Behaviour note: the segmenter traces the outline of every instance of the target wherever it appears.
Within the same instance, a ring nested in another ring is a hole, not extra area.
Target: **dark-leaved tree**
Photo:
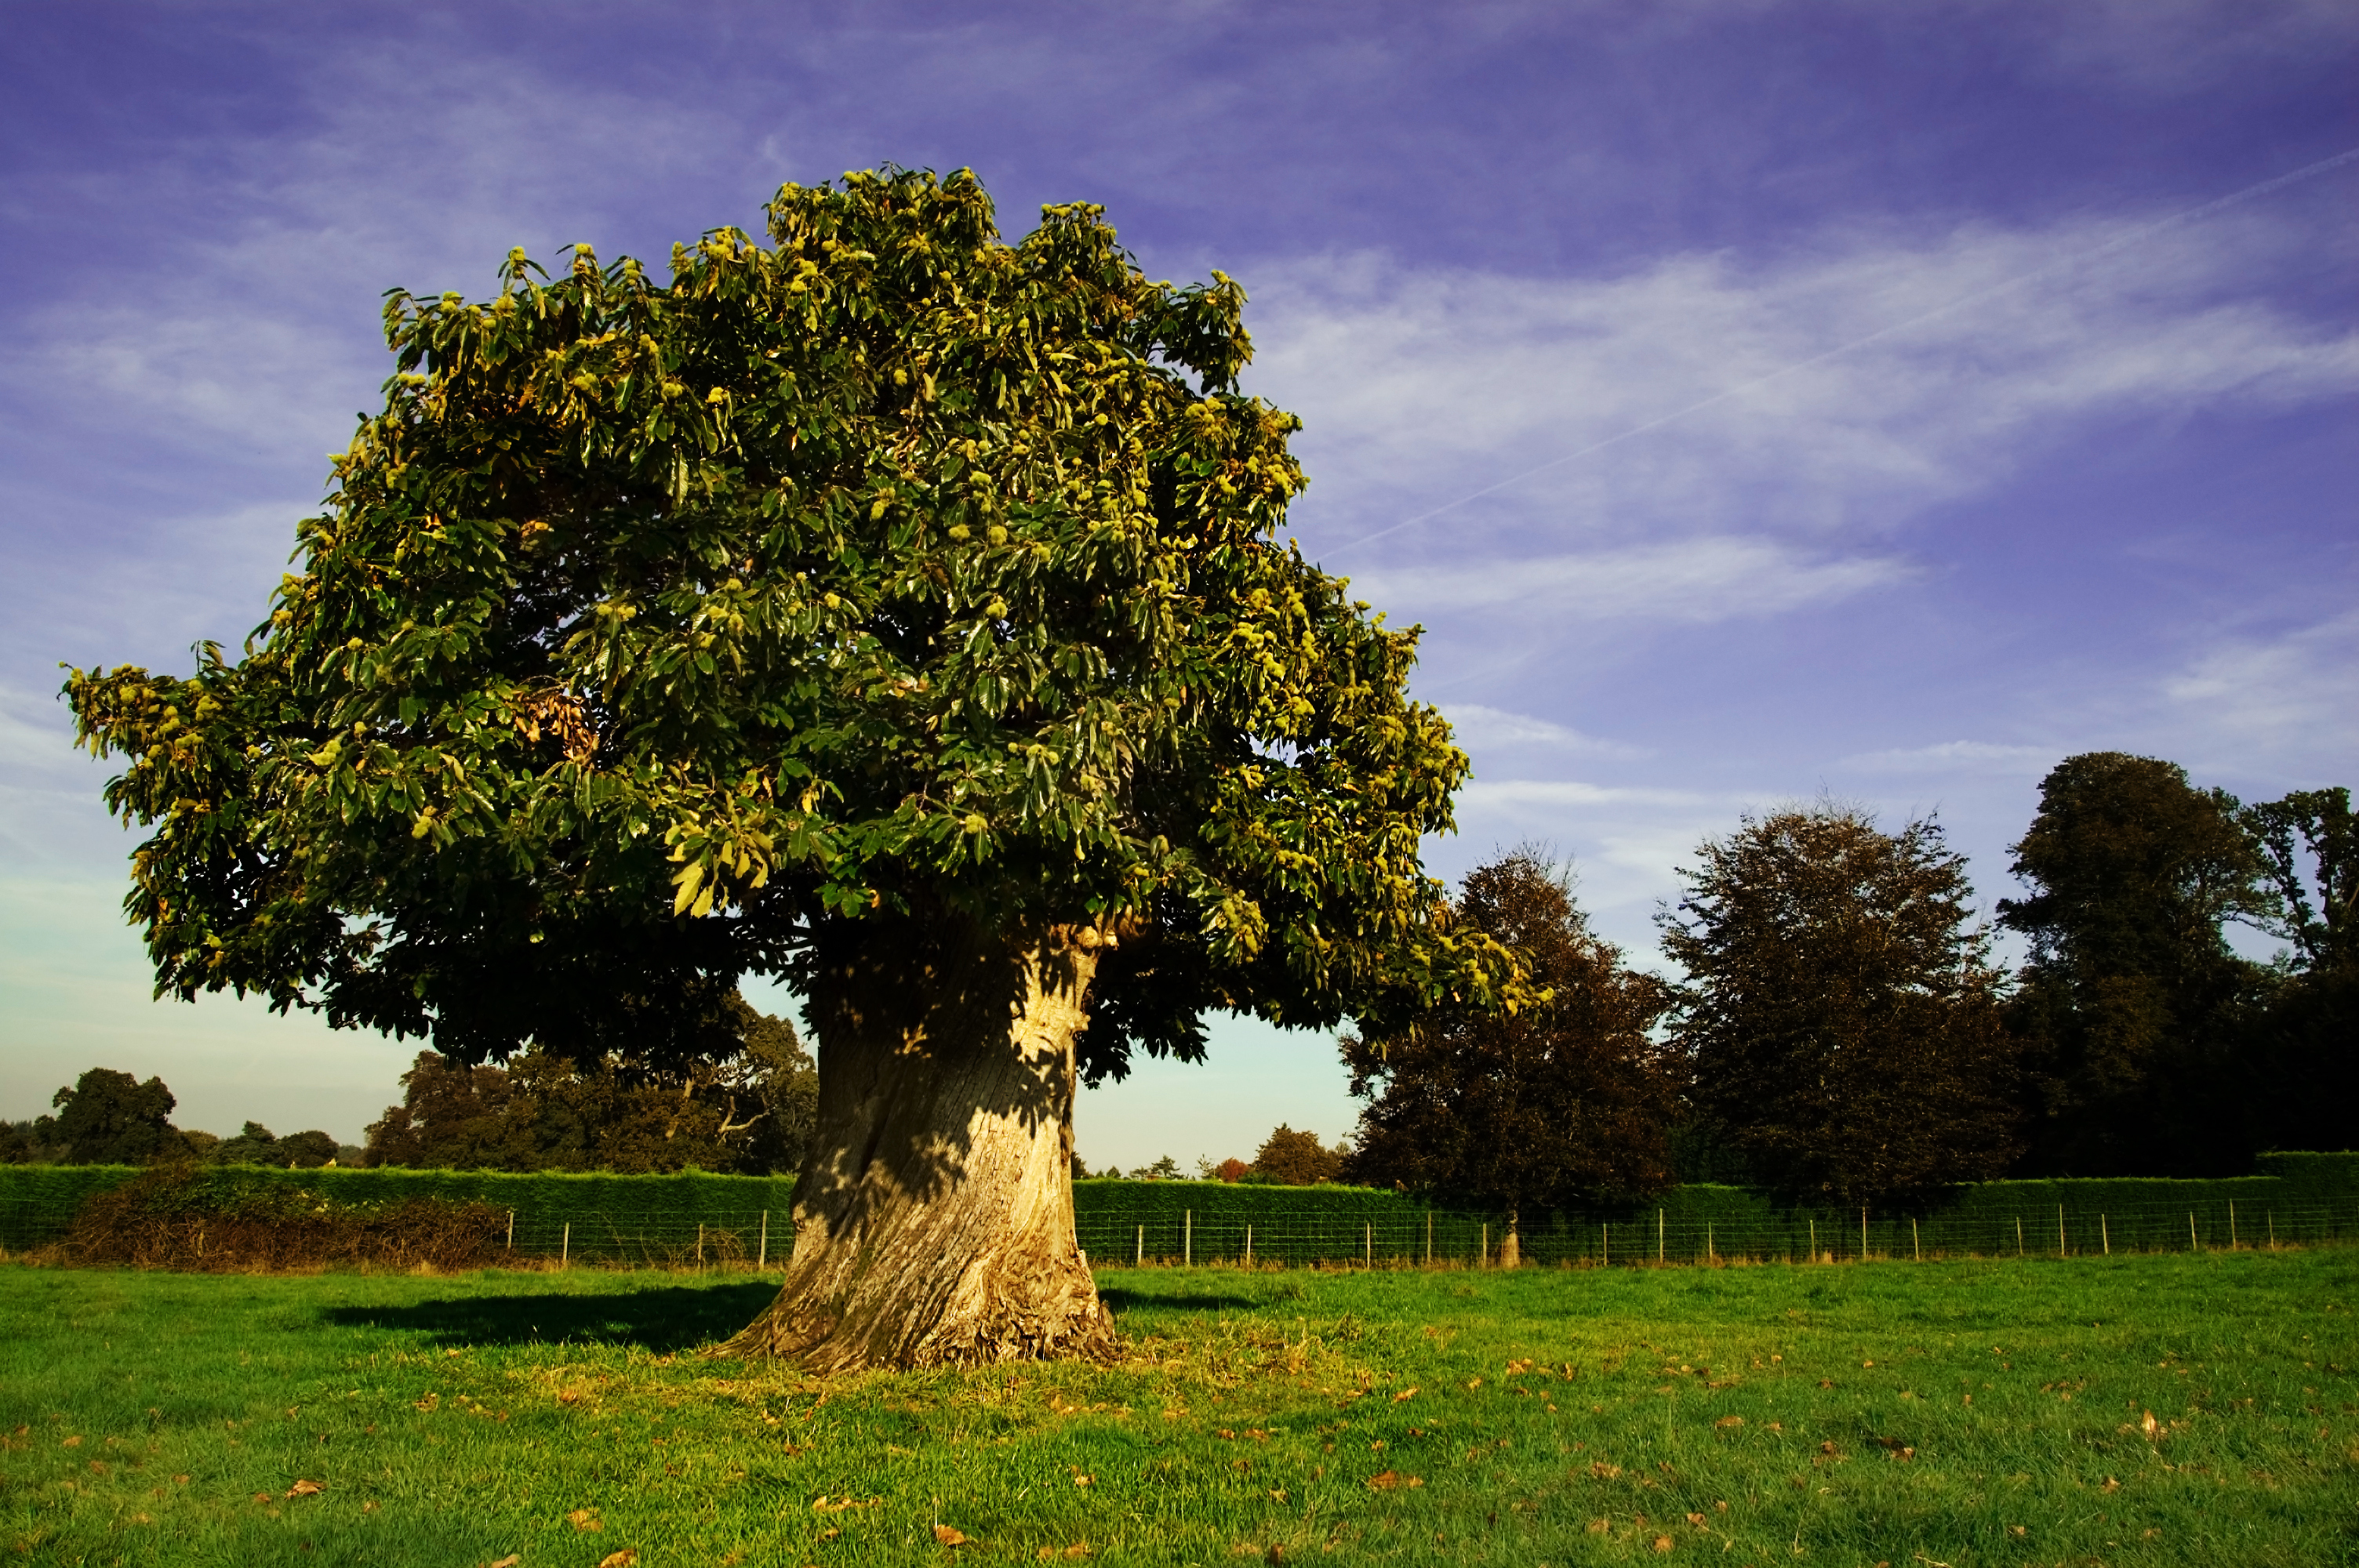
[[[2073,1175],[2209,1175],[2244,1173],[2256,1141],[2247,1044],[2274,978],[2229,948],[2223,925],[2235,919],[2266,928],[2277,914],[2260,855],[2227,792],[2194,787],[2178,764],[2114,752],[2069,756],[2042,781],[2040,808],[2016,850],[2012,870],[2030,893],[1998,904],[1999,923],[2027,936],[2032,950],[2009,1012],[2028,1047],[2027,1081],[2034,1091],[2027,1173]]]
[[[1458,918],[1516,952],[1549,999],[1506,1015],[1470,1009],[1434,1009],[1398,1032],[1344,1036],[1342,1044],[1354,1095],[1366,1098],[1347,1173],[1355,1181],[1415,1188],[1443,1199],[1502,1209],[1508,1222],[1498,1257],[1505,1267],[1519,1262],[1521,1218],[1580,1200],[1644,1195],[1671,1182],[1665,1132],[1678,1113],[1683,1074],[1679,1059],[1651,1033],[1669,998],[1660,980],[1625,967],[1619,950],[1593,933],[1572,896],[1570,874],[1532,849],[1518,849],[1469,874],[1456,905]]]
[[[1948,849],[1938,823],[1920,819],[1887,834],[1859,810],[1824,804],[1746,818],[1728,838],[1704,841],[1680,903],[1658,916],[1667,952],[1688,971],[1674,1011],[1676,1038],[1691,1057],[1694,1105],[1712,1130],[1735,1147],[1756,1175],[1795,1199],[1851,1205],[1919,1200],[1951,1184],[2001,1175],[2017,1151],[2012,1095],[2016,1046],[2000,1016],[2000,976],[1992,968],[1962,857]]]
[[[141,1164],[185,1156],[186,1145],[169,1119],[177,1099],[158,1076],[142,1083],[130,1074],[94,1066],[81,1075],[72,1087],[60,1087],[51,1100],[57,1115],[37,1119],[31,1130],[30,1143],[60,1151],[63,1162],[78,1164]]]
[[[2343,1150],[2359,1147],[2359,823],[2353,816],[2348,788],[2337,787],[2290,794],[2284,798],[2246,807],[2243,816],[2278,900],[2274,929],[2290,944],[2288,972],[2255,1026],[2250,1078],[2256,1129],[2265,1144],[2281,1149]]]
[[[1441,995],[1505,996],[1516,982],[1502,953],[1450,929],[1417,856],[1467,767],[1439,712],[1407,698],[1415,633],[1388,629],[1277,533],[1302,476],[1287,445],[1297,420],[1236,390],[1250,349],[1233,282],[1178,289],[1145,276],[1092,206],[1058,207],[1010,245],[973,177],[890,170],[777,193],[765,244],[733,228],[674,250],[669,283],[580,252],[553,283],[516,252],[489,301],[392,296],[386,318],[398,373],[336,464],[326,513],[299,524],[299,563],[241,659],[207,647],[193,677],[77,669],[67,683],[83,741],[128,759],[107,800],[147,826],[129,903],[166,993],[239,989],[353,1026],[428,1036],[452,1063],[503,1059],[530,1043],[568,1060],[679,1067],[725,1051],[724,1002],[747,973],[787,978],[806,1000],[822,1075],[814,1153],[798,1189],[795,1249],[777,1302],[732,1346],[822,1370],[1109,1353],[1112,1329],[1072,1232],[1070,1180],[1075,1076],[1119,1075],[1133,1047],[1197,1058],[1207,1009],[1245,1010],[1290,1027],[1389,1018]]]

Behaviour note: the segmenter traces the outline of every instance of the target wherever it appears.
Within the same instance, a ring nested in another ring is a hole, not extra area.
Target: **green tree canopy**
[[[1618,949],[1593,935],[1572,896],[1570,875],[1534,851],[1521,849],[1470,873],[1458,903],[1459,918],[1516,952],[1549,999],[1507,1016],[1477,1009],[1435,1008],[1395,1036],[1343,1041],[1353,1092],[1368,1099],[1349,1173],[1355,1180],[1408,1185],[1453,1200],[1499,1206],[1510,1216],[1506,1262],[1519,1251],[1519,1217],[1586,1198],[1641,1195],[1670,1184],[1666,1130],[1678,1114],[1685,1064],[1650,1033],[1670,1000],[1661,981],[1625,968]]]
[[[1265,1181],[1279,1184],[1308,1185],[1332,1182],[1342,1174],[1344,1162],[1343,1152],[1323,1146],[1313,1131],[1295,1130],[1282,1123],[1263,1141],[1250,1167],[1252,1174]]]
[[[134,1075],[95,1066],[82,1074],[73,1087],[59,1088],[52,1100],[57,1115],[37,1119],[29,1141],[36,1145],[62,1149],[65,1162],[79,1164],[142,1164],[182,1155],[185,1146],[169,1119],[177,1099],[158,1076],[141,1083]]]
[[[1058,1335],[929,1325],[895,1268],[954,1278],[960,1247],[844,1250],[995,1165],[983,1143],[1071,1124],[1057,1062],[1119,1075],[1133,1048],[1199,1056],[1206,1009],[1241,1009],[1291,1026],[1391,1017],[1440,994],[1496,997],[1510,970],[1495,946],[1454,934],[1417,856],[1466,770],[1438,712],[1406,698],[1416,634],[1388,629],[1275,534],[1303,478],[1286,445],[1297,421],[1235,389],[1249,351],[1234,283],[1178,288],[1146,278],[1092,206],[1056,207],[1011,246],[974,178],[889,170],[777,194],[766,246],[731,228],[674,250],[670,282],[580,252],[553,281],[515,253],[492,299],[390,297],[386,320],[398,371],[336,465],[328,510],[299,525],[299,565],[241,658],[207,647],[192,677],[76,669],[67,684],[83,741],[127,761],[107,800],[152,832],[136,856],[131,900],[164,993],[250,990],[350,1025],[421,1035],[460,1063],[500,1058],[529,1041],[559,1057],[676,1063],[726,1054],[726,999],[747,972],[793,979],[822,1047],[821,1163],[807,1177],[794,1290],[844,1305],[767,1342],[818,1365],[1047,1352]],[[1044,1258],[1022,1278],[1061,1281],[1074,1321],[1100,1316],[1077,1262]],[[954,1069],[991,1039],[1001,1079]],[[880,1097],[848,1086],[873,1072],[908,1089]]]
[[[2240,1056],[2269,977],[2230,949],[2223,929],[2234,919],[2267,929],[2279,915],[2259,849],[2226,791],[2194,787],[2177,763],[2113,752],[2069,756],[2042,781],[2040,809],[2016,850],[2012,871],[2029,889],[2028,897],[1999,903],[1999,923],[2027,936],[2032,951],[2012,1013],[2031,1044],[2039,1098],[2029,1161],[2034,1171],[2085,1175],[2235,1173],[2246,1169],[2255,1138],[2246,1115],[2252,1084]]]
[[[1691,1054],[1694,1102],[1711,1126],[1741,1152],[1758,1175],[1796,1197],[1854,1204],[1919,1197],[1948,1184],[1999,1176],[2017,1152],[2011,1099],[2016,1048],[2001,1020],[1998,986],[1961,856],[1949,849],[1938,823],[1920,819],[1887,834],[1860,811],[1826,804],[1745,818],[1735,834],[1702,844],[1680,903],[1659,917],[1667,953],[1688,971],[1674,1013],[1676,1040]]]

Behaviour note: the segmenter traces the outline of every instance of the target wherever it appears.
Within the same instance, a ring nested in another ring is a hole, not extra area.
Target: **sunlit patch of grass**
[[[597,1563],[627,1549],[640,1564],[1320,1561],[1788,1563],[2318,1563],[2350,1559],[2359,1514],[2359,1339],[2351,1322],[2359,1255],[2332,1251],[2032,1262],[1516,1273],[1108,1271],[1100,1279],[1125,1334],[1123,1361],[857,1377],[822,1381],[696,1353],[754,1314],[770,1288],[745,1276],[600,1272],[252,1278],[0,1268],[0,1556],[94,1563]]]

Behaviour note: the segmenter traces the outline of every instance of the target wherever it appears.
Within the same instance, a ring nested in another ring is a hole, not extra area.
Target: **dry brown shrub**
[[[95,1195],[84,1203],[60,1249],[70,1262],[205,1271],[278,1271],[333,1266],[457,1269],[486,1265],[501,1249],[506,1215],[487,1204],[421,1196],[383,1206],[340,1203],[298,1185],[246,1173],[183,1165],[155,1169],[119,1187]]]

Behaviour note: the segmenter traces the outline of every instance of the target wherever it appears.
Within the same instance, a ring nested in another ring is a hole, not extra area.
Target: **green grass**
[[[2329,1250],[2050,1261],[1475,1273],[1108,1271],[1100,1277],[1133,1352],[1127,1364],[869,1377],[821,1385],[692,1353],[755,1313],[768,1289],[745,1276],[597,1272],[227,1277],[0,1268],[0,1562],[207,1563],[593,1564],[628,1548],[639,1565],[1068,1562],[1169,1562],[1832,1564],[2315,1564],[2359,1562],[2358,1252]]]

